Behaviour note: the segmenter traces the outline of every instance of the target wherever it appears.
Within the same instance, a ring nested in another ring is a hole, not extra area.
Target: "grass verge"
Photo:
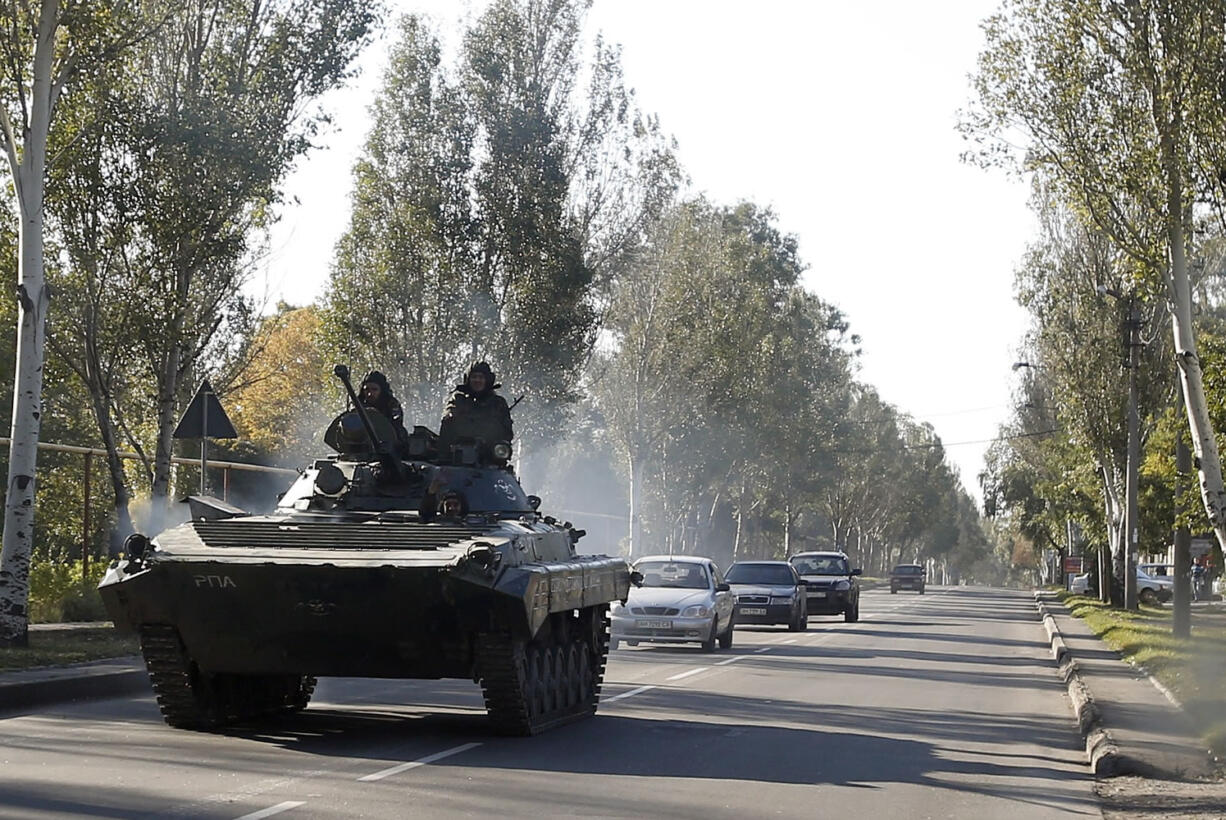
[[[1177,638],[1171,634],[1171,610],[1142,605],[1137,613],[1116,609],[1094,598],[1061,591],[1058,595],[1074,616],[1082,618],[1103,641],[1121,654],[1124,659],[1140,667],[1170,690],[1179,700],[1201,731],[1204,739],[1217,756],[1226,756],[1226,693],[1220,686],[1226,674],[1226,607],[1197,608],[1192,615],[1192,638]]]
[[[0,648],[0,671],[11,671],[46,666],[54,666],[139,654],[139,647],[136,637],[130,634],[121,634],[110,626],[93,628],[80,628],[68,630],[32,630],[29,634],[29,646],[25,648]]]

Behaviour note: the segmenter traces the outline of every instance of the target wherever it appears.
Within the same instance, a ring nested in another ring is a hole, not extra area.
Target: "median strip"
[[[358,778],[359,782],[373,782],[416,768],[421,767],[445,758],[464,752],[482,745],[481,743],[474,742],[465,744],[424,757],[414,761],[404,763]]]

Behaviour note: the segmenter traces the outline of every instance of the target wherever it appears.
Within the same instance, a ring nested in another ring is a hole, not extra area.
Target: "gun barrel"
[[[384,445],[376,434],[365,408],[353,387],[349,378],[350,372],[347,366],[338,364],[334,368],[334,373],[343,384],[349,396],[362,423],[373,452],[382,452]]]

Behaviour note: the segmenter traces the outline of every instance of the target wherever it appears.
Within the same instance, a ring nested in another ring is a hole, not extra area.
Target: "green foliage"
[[[88,575],[84,573],[82,561],[50,560],[32,562],[30,577],[30,621],[37,623],[105,620],[105,610],[96,589],[106,570],[106,562],[98,560],[90,562]]]
[[[748,203],[721,209],[699,198],[671,209],[651,228],[641,250],[613,286],[607,324],[613,338],[594,375],[595,400],[629,473],[633,503],[640,516],[638,553],[661,551],[700,552],[725,561],[750,557],[778,557],[813,544],[850,549],[860,563],[881,569],[896,557],[944,557],[972,562],[971,554],[987,549],[972,506],[964,496],[931,429],[911,422],[851,378],[855,339],[841,313],[798,285],[802,265],[793,238],[779,233],[772,213]],[[959,525],[966,510],[974,524],[965,530]]]
[[[555,431],[578,396],[576,385],[596,337],[603,290],[639,243],[644,228],[667,201],[680,174],[656,122],[640,115],[623,83],[617,52],[597,40],[590,64],[581,62],[581,35],[587,3],[570,0],[505,0],[495,3],[465,30],[456,65],[444,65],[436,38],[417,17],[403,18],[363,156],[355,168],[354,208],[349,228],[340,243],[323,323],[335,355],[362,367],[377,367],[390,375],[410,419],[429,419],[437,415],[449,387],[474,359],[489,359],[510,392],[527,396],[517,413],[516,428],[529,450]]]

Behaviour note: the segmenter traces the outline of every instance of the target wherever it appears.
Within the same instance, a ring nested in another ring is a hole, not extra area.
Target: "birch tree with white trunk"
[[[51,299],[44,271],[44,199],[49,137],[61,96],[80,73],[100,70],[146,28],[142,15],[150,4],[142,3],[43,0],[37,4],[13,3],[0,9],[0,51],[4,57],[0,75],[0,126],[13,187],[19,239],[17,353],[3,536],[0,546],[0,646],[26,646],[28,639],[29,563],[35,531],[35,474],[42,408],[42,381],[47,317]]]
[[[1226,544],[1226,495],[1218,446],[1208,411],[1196,345],[1188,259],[1197,252],[1196,234],[1206,220],[1226,225],[1226,111],[1220,79],[1226,59],[1226,18],[1219,3],[1200,0],[1011,0],[983,25],[987,41],[975,80],[977,103],[964,117],[962,130],[977,146],[969,155],[974,161],[1048,172],[1065,202],[1129,256],[1133,271],[1128,293],[1165,299],[1207,518],[1221,543]]]

